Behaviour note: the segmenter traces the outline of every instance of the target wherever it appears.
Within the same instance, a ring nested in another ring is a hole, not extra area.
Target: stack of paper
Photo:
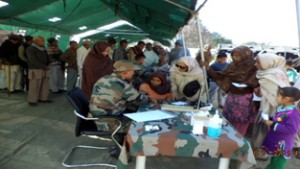
[[[159,110],[155,110],[153,111],[149,111],[133,113],[124,114],[124,115],[133,120],[137,122],[141,122],[150,121],[166,119],[171,118],[177,117],[177,115],[170,112]]]
[[[181,112],[189,112],[198,111],[192,106],[181,106],[166,104],[162,104],[161,107],[162,110],[174,111]]]

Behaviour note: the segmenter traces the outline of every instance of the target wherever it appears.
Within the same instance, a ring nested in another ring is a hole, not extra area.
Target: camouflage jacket
[[[145,94],[140,93],[130,84],[113,73],[104,77],[100,79],[95,83],[90,101],[90,108],[91,112],[95,117],[103,115],[119,115],[125,112],[128,102],[132,102],[138,105],[147,104],[148,102],[148,98]]]

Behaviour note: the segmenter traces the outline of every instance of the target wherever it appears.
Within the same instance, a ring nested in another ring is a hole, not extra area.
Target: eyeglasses
[[[185,66],[181,66],[177,64],[175,64],[175,66],[181,69],[187,69],[189,67]]]

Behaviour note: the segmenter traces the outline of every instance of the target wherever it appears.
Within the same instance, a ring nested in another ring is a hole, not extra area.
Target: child
[[[135,61],[134,64],[138,66],[139,68],[140,66],[140,70],[137,70],[132,80],[132,85],[133,83],[134,88],[138,90],[141,84],[146,80],[149,75],[147,74],[149,74],[143,65],[145,62],[145,58],[146,58],[144,54],[142,52],[141,54],[137,54],[135,57]]]
[[[210,77],[209,88],[210,102],[212,102],[212,104],[215,100],[216,94],[217,91],[217,100],[218,106],[219,108],[223,108],[224,98],[226,94],[223,90],[218,87],[214,79]],[[223,70],[228,66],[227,59],[227,55],[225,52],[221,51],[220,50],[217,56],[216,61],[211,65],[210,66],[211,69],[218,72]]]
[[[137,54],[135,57],[135,63],[138,65],[143,65],[145,63],[146,57],[142,52],[141,54]]]
[[[170,84],[167,83],[166,75],[162,73],[158,72],[156,72],[152,74],[149,81],[145,83],[142,84],[139,89],[145,92],[153,99],[159,102],[162,101],[171,100],[171,95],[170,88],[171,90]]]
[[[270,164],[265,169],[285,169],[287,163],[287,159],[289,159],[293,153],[292,151],[295,138],[296,134],[299,132],[300,128],[299,124],[300,122],[300,114],[296,107],[294,103],[300,99],[300,92],[297,88],[293,87],[286,87],[282,88],[279,88],[277,98],[277,102],[279,106],[275,115],[272,121],[270,120],[264,120],[264,122],[270,129],[267,134],[263,142],[262,147],[266,152],[272,156]]]

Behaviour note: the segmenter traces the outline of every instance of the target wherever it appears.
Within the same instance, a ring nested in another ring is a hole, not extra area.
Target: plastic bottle
[[[215,137],[219,137],[221,135],[222,125],[222,119],[220,118],[218,113],[216,113],[213,117],[209,119],[208,126],[208,133],[207,131],[208,136]]]

